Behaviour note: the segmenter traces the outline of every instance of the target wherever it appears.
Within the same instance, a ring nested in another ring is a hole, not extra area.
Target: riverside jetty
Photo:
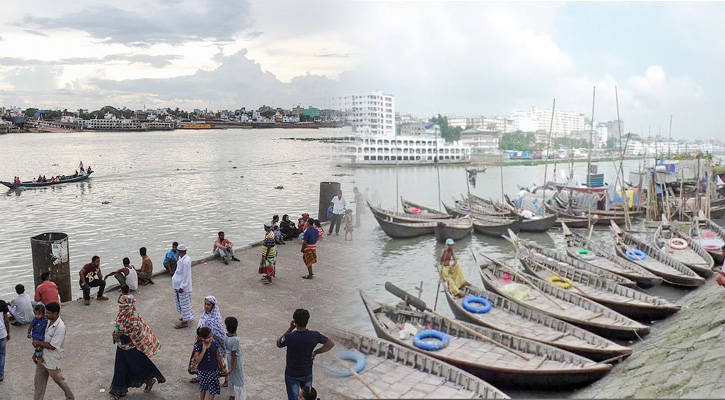
[[[326,236],[317,243],[318,263],[314,267],[314,279],[306,280],[300,278],[307,273],[300,251],[301,241],[297,239],[278,246],[277,270],[273,285],[263,285],[257,272],[262,250],[257,244],[238,248],[236,254],[241,261],[224,265],[220,259],[207,258],[196,261],[192,268],[193,284],[192,300],[195,320],[189,328],[176,330],[172,327],[178,320],[170,277],[164,272],[155,276],[155,285],[141,286],[135,293],[138,312],[151,328],[162,345],[161,350],[152,360],[167,379],[165,383],[155,385],[150,393],[143,393],[142,388],[129,389],[128,399],[180,399],[199,398],[199,383],[190,383],[187,369],[193,346],[196,326],[205,296],[213,295],[217,298],[223,318],[234,315],[239,321],[238,337],[242,346],[245,385],[249,399],[286,399],[284,377],[286,350],[276,348],[276,340],[288,328],[295,308],[307,308],[311,315],[308,328],[326,333],[329,328],[345,329],[351,307],[359,306],[355,274],[367,273],[345,261],[354,260],[356,266],[366,255],[352,243],[344,241],[342,236]],[[117,313],[118,286],[109,286],[106,294],[110,301],[93,301],[87,308],[80,299],[64,303],[60,315],[67,327],[64,358],[62,364],[63,374],[77,399],[107,399],[113,373],[116,349],[111,336]],[[33,353],[26,327],[11,326],[7,352],[5,380],[0,386],[0,400],[32,399],[35,367],[30,358]],[[325,399],[338,396],[334,379],[325,373],[325,367],[343,347],[339,346],[315,359],[314,385]],[[49,379],[45,398],[54,399],[63,397],[60,388]],[[163,269],[159,260],[154,260],[156,273]],[[227,398],[230,390],[223,388],[219,398]],[[194,260],[194,253],[206,250],[190,248],[189,254]],[[260,238],[264,234],[259,226]]]
[[[680,312],[653,326],[651,333],[645,340],[633,345],[634,355],[616,366],[607,376],[591,385],[573,394],[571,398],[725,398],[725,386],[723,364],[725,356],[725,289],[717,285],[713,277],[708,280],[705,286],[693,291],[678,301],[683,308]]]

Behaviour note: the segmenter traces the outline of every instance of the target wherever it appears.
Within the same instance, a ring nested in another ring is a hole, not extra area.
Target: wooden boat
[[[375,218],[384,232],[391,238],[409,238],[426,235],[433,234],[437,225],[437,221],[407,222],[396,222],[383,216],[374,215]]]
[[[535,309],[553,317],[566,321],[600,335],[611,339],[632,340],[640,338],[650,332],[648,327],[589,299],[553,285],[532,276],[525,276],[499,261],[489,259],[485,264],[480,263],[476,257],[481,277],[486,288],[515,302]],[[507,294],[502,289],[505,284],[501,281],[505,274],[511,277],[512,282],[522,284],[530,288],[533,299],[521,300]]]
[[[485,218],[487,219],[480,219],[476,217],[472,218],[474,230],[479,233],[487,236],[499,238],[508,233],[509,230],[518,233],[520,229],[520,224],[519,220],[499,219]]]
[[[652,238],[651,244],[656,248],[660,249],[664,253],[687,266],[699,275],[705,277],[712,275],[714,265],[714,261],[710,254],[700,246],[698,242],[694,241],[688,236],[680,235],[677,230],[672,230],[669,221],[663,216],[662,222],[657,228]],[[673,239],[679,239],[684,240],[688,245],[684,248],[674,248]]]
[[[631,288],[636,287],[636,282],[624,277],[597,267],[589,263],[570,256],[570,255],[552,248],[542,246],[532,241],[522,240],[513,233],[509,233],[505,238],[514,244],[518,252],[524,251],[530,255],[538,255],[545,259],[545,262],[560,265],[554,268],[570,269],[574,269],[583,273],[609,280],[616,284]]]
[[[674,285],[686,287],[697,287],[705,284],[705,280],[689,268],[661,251],[642,240],[620,230],[616,224],[612,223],[613,238],[615,247],[616,254],[620,257],[629,260],[625,251],[637,249],[643,252],[647,256],[642,260],[630,260],[662,278],[664,282]]]
[[[630,348],[617,344],[579,327],[555,318],[527,306],[516,303],[502,296],[467,283],[459,290],[459,296],[453,295],[449,289],[447,282],[443,281],[446,296],[451,309],[456,318],[493,329],[540,342],[566,350],[596,361],[600,361],[627,357],[633,352]],[[492,303],[492,309],[486,313],[473,313],[466,310],[463,306],[463,301],[467,296],[484,297]]]
[[[700,246],[704,248],[713,258],[717,265],[722,265],[724,256],[722,248],[725,246],[725,230],[720,225],[705,217],[704,213],[700,212],[698,217],[692,223],[688,236],[699,242]],[[679,234],[685,234],[681,229]]]
[[[581,387],[599,379],[609,372],[611,365],[596,363],[585,358],[555,347],[468,323],[454,321],[434,313],[414,310],[406,306],[392,306],[379,304],[361,291],[360,295],[369,314],[378,337],[438,359],[470,372],[488,382],[501,387],[508,387],[541,389]],[[399,326],[407,324],[419,332],[428,326],[432,329],[445,333],[450,339],[449,345],[438,351],[421,350],[413,345],[413,337],[401,340]]]
[[[407,214],[424,216],[430,218],[450,218],[450,216],[445,213],[438,210],[415,203],[410,202],[406,200],[401,196],[400,200],[404,211]],[[412,212],[415,208],[423,212],[417,214],[413,214]]]
[[[630,288],[620,285],[608,280],[560,263],[552,262],[539,254],[528,255],[524,251],[519,258],[529,273],[552,285],[551,280],[561,276],[571,282],[569,292],[585,297],[628,317],[642,321],[649,321],[665,318],[679,311],[680,307],[656,296],[651,296]]]
[[[434,233],[437,241],[444,242],[449,238],[456,241],[472,234],[473,230],[473,222],[471,218],[458,218],[460,219],[438,221],[434,229]]]
[[[75,176],[77,177],[70,177],[58,182],[37,182],[27,181],[19,183],[0,181],[0,183],[12,189],[17,188],[21,188],[42,187],[62,184],[69,183],[79,182],[89,178],[91,174],[96,171],[91,171],[86,174]]]
[[[572,257],[588,263],[602,269],[624,277],[634,282],[639,286],[645,288],[653,287],[662,283],[662,278],[649,271],[638,264],[622,258],[605,249],[600,245],[587,239],[583,236],[570,230],[567,225],[563,225],[563,232],[567,246],[565,251]],[[579,253],[582,249],[590,251],[584,260],[585,256]]]
[[[471,194],[468,198],[468,203],[476,205],[470,207],[475,211],[477,205],[484,210],[489,210],[484,212],[490,215],[500,215],[512,218],[522,216],[520,230],[523,232],[546,232],[556,223],[557,217],[557,213],[550,213],[546,215],[529,218],[518,212],[517,209],[507,204],[503,204],[484,199]]]
[[[588,211],[579,211],[563,208],[546,202],[545,205],[546,209],[550,212],[557,212],[560,218],[567,218],[571,220],[568,224],[573,227],[580,227],[571,225],[571,222],[577,222],[573,220],[580,220],[576,225],[583,224],[583,221],[587,221],[586,227],[588,227],[589,216],[588,215]],[[619,224],[625,224],[625,216],[617,216],[602,214],[598,211],[592,211],[592,221],[597,225],[609,225],[611,220]]]
[[[554,225],[560,227],[567,226],[573,228],[588,228],[590,222],[589,218],[575,217],[569,217],[559,215]],[[595,214],[594,216],[593,214],[591,222],[592,224],[596,225],[598,218]]]
[[[450,220],[454,217],[444,214],[437,216],[426,214],[411,214],[401,213],[373,206],[368,203],[368,206],[375,217],[382,217],[397,222],[411,223],[436,221],[443,220]]]
[[[336,346],[333,352],[338,352],[338,346],[361,353],[365,356],[365,368],[358,374],[385,399],[394,399],[414,397],[424,399],[450,398],[509,399],[507,395],[490,384],[471,374],[449,364],[424,354],[388,341],[334,329],[325,333],[334,340]],[[332,380],[338,393],[346,397],[361,398],[375,398],[375,394],[360,380],[352,376],[336,377]],[[394,382],[395,388],[386,378],[393,373],[399,374],[403,378]],[[337,370],[343,368],[333,361],[330,366]]]

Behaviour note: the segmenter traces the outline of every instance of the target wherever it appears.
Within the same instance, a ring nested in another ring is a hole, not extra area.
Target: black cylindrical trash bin
[[[57,285],[62,302],[72,301],[70,268],[68,244],[68,235],[64,233],[44,233],[31,238],[31,246],[33,265],[34,280],[36,288],[41,282],[40,275],[45,272],[50,272],[50,280]]]
[[[318,219],[322,222],[328,221],[327,212],[328,209],[331,205],[331,201],[337,194],[340,189],[340,182],[320,182],[320,193],[319,202]]]

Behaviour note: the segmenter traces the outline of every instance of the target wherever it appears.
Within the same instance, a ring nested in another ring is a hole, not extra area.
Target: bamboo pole
[[[337,354],[334,354],[335,361],[344,367],[349,371],[351,375],[361,382],[366,388],[372,392],[376,399],[384,399],[383,395],[361,376],[356,372],[347,364],[339,358]]]
[[[556,101],[554,97],[552,107],[552,112],[550,124],[550,128],[548,137],[547,142],[547,160],[545,166],[545,171],[543,191],[542,200],[546,203],[546,190],[548,174],[548,163],[550,159],[550,149],[552,132],[553,128],[553,124],[555,109],[555,103]],[[556,174],[556,162],[555,160],[554,174]],[[556,177],[554,177],[554,181],[556,181]]]

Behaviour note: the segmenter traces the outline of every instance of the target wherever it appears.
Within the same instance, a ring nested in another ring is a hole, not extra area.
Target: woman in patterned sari
[[[266,233],[262,248],[262,255],[258,273],[264,275],[262,279],[266,285],[272,284],[272,277],[275,276],[276,258],[276,250],[274,234],[271,222],[266,222],[264,228]]]
[[[135,305],[135,298],[127,292],[128,287],[124,285],[124,292],[118,299],[119,311],[116,321],[116,329],[113,334],[114,341],[117,345],[113,378],[110,391],[114,400],[126,395],[129,387],[140,387],[145,384],[144,392],[149,392],[156,382],[163,383],[165,378],[150,359],[159,351],[160,345],[151,330],[137,312]]]

